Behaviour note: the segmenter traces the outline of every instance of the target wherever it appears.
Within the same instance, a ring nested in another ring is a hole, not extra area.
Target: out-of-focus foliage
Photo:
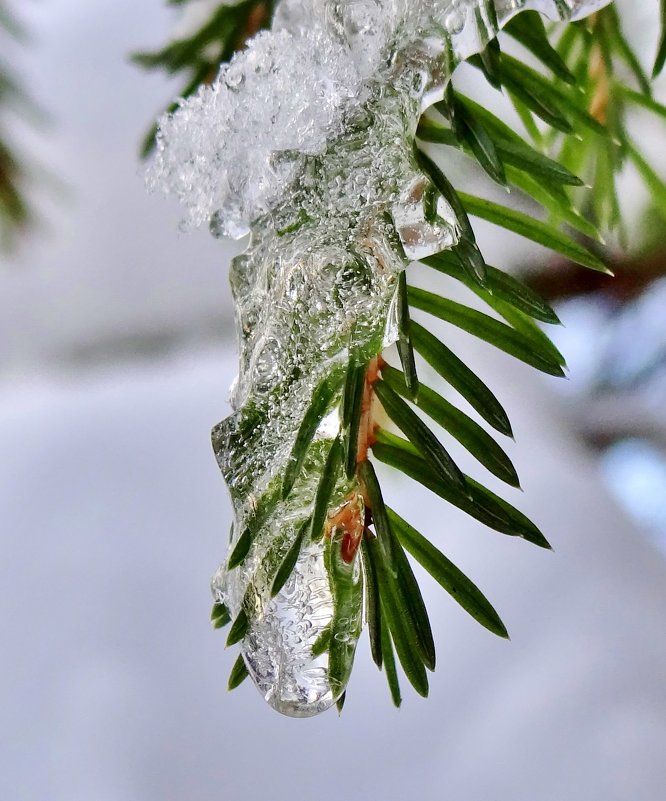
[[[582,131],[580,139],[551,135],[547,144],[557,153],[560,160],[592,186],[592,192],[580,191],[576,199],[586,216],[603,230],[617,230],[622,244],[627,241],[622,225],[622,210],[617,188],[617,179],[627,162],[631,162],[640,175],[662,215],[666,218],[666,186],[656,164],[650,163],[643,153],[640,140],[633,138],[628,123],[632,111],[638,106],[666,119],[666,108],[654,99],[650,78],[643,69],[639,55],[634,52],[623,31],[621,17],[615,5],[610,5],[590,19],[572,26],[563,33],[557,45],[558,52],[571,66],[581,98],[593,118],[604,127],[605,135],[601,139],[589,125]],[[665,46],[663,33],[653,71],[655,78],[663,67]],[[666,21],[666,4],[661,2],[662,19]]]
[[[202,16],[196,6],[202,3],[189,0],[168,0],[169,4],[175,6],[190,6],[193,10],[192,23],[185,17],[185,26],[188,30],[157,51],[136,53],[133,57],[134,62],[148,69],[160,69],[171,75],[182,75],[186,81],[179,95],[186,98],[195,92],[202,84],[211,82],[215,77],[221,63],[229,61],[235,52],[243,47],[247,39],[262,29],[270,26],[276,0],[242,0],[236,4],[220,3],[210,3],[210,14]],[[149,154],[154,146],[157,127],[153,125],[146,135],[141,149],[144,156]],[[178,107],[174,102],[166,109],[171,112]]]
[[[26,179],[26,169],[19,154],[7,132],[9,115],[21,114],[29,104],[24,91],[4,57],[0,56],[0,250],[9,250],[15,245],[17,236],[32,222],[32,215],[25,197]],[[26,33],[5,1],[0,0],[0,46],[5,53],[12,45],[25,43]]]

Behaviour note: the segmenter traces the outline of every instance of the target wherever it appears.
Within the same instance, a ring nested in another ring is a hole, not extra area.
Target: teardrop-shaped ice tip
[[[284,616],[285,607],[280,604],[279,614],[269,614],[252,626],[243,643],[242,649],[250,676],[269,705],[282,714],[292,717],[311,717],[324,711],[335,703],[340,692],[334,694],[329,679],[327,651],[318,654],[316,634],[311,622],[291,616]],[[309,630],[309,636],[302,636]]]
[[[308,717],[316,715],[334,705],[340,692],[334,693],[329,681],[327,637],[334,614],[334,605],[329,578],[324,562],[322,543],[308,542],[304,546],[290,576],[279,593],[268,601],[257,600],[257,613],[251,616],[250,626],[241,646],[250,677],[269,705],[282,714],[292,717]],[[233,572],[228,578],[235,578]]]
[[[286,671],[276,682],[267,684],[250,669],[250,674],[269,705],[278,712],[289,717],[300,718],[313,717],[325,711],[335,704],[337,698],[333,693],[328,678],[327,656],[322,656],[313,660],[309,666],[304,665],[299,671]]]

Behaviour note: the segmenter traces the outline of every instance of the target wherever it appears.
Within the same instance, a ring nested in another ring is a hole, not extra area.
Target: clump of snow
[[[188,209],[191,223],[198,225],[208,221],[215,213],[223,222],[223,233],[236,238],[247,233],[251,221],[272,208],[286,185],[294,179],[299,162],[289,153],[320,154],[332,132],[341,132],[341,116],[346,103],[358,93],[359,74],[347,55],[331,37],[319,29],[296,36],[285,29],[272,33],[260,33],[223,68],[213,86],[203,86],[194,97],[182,103],[178,113],[161,118],[158,140],[158,153],[149,174],[151,184],[176,195]]]
[[[448,75],[442,69],[443,37],[450,36],[455,62],[476,51],[494,32],[484,4],[478,0],[283,0],[278,6],[272,31],[259,33],[228,65],[224,65],[212,86],[203,86],[196,95],[181,103],[178,111],[160,119],[157,155],[148,171],[150,187],[176,196],[187,209],[189,225],[198,226],[215,218],[216,233],[238,238],[248,233],[252,222],[273,209],[303,171],[302,155],[322,154],[326,146],[344,133],[346,120],[369,99],[372,84],[396,85],[398,74],[417,59],[440,91]],[[500,0],[495,4],[501,20],[526,6],[556,15],[588,13],[606,3],[556,0]],[[429,81],[417,90],[429,103],[438,97],[427,91]]]

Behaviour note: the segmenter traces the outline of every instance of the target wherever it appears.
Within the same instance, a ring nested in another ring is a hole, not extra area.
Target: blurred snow
[[[603,454],[601,462],[602,476],[628,513],[652,535],[655,541],[666,552],[666,456],[663,451],[649,442],[638,439],[626,439],[614,444]]]
[[[607,391],[636,391],[652,398],[654,403],[660,403],[666,390],[666,327],[664,323],[664,308],[666,304],[666,279],[659,279],[638,297],[628,302],[619,303],[614,299],[601,294],[570,299],[558,304],[558,312],[565,326],[550,331],[558,347],[567,353],[567,361],[577,380],[565,388],[577,396]]]
[[[392,475],[385,488],[401,513],[435,540],[490,596],[510,629],[512,642],[499,641],[471,620],[431,581],[424,582],[440,656],[429,701],[422,701],[405,686],[402,711],[392,709],[385,683],[370,661],[364,638],[341,720],[333,712],[311,720],[290,720],[273,713],[248,683],[230,695],[224,689],[235,654],[223,649],[224,634],[210,630],[208,577],[222,555],[230,515],[226,494],[207,442],[208,428],[225,412],[223,397],[236,365],[231,351],[188,352],[153,366],[114,368],[81,377],[42,379],[3,387],[0,396],[0,510],[3,559],[0,568],[0,670],[2,735],[0,798],[21,801],[195,801],[209,799],[376,798],[385,800],[470,798],[476,801],[657,801],[666,785],[666,641],[663,636],[666,567],[609,502],[586,455],[567,437],[541,386],[525,380],[528,371],[499,359],[490,382],[515,416],[518,448],[511,448],[526,490],[510,498],[542,524],[555,547],[554,553],[493,533]]]
[[[666,394],[666,329],[663,312],[666,295],[666,280],[661,279],[633,301],[621,304],[602,296],[577,298],[558,305],[558,313],[566,326],[553,332],[556,343],[567,358],[574,381],[559,383],[556,388],[563,394],[573,428],[605,450],[600,455],[601,476],[609,490],[634,521],[666,552],[666,420],[664,416],[664,398]]]
[[[119,351],[162,349],[176,341],[206,340],[225,331],[231,335],[232,323],[227,267],[234,245],[216,241],[204,231],[193,237],[178,232],[182,213],[176,205],[146,192],[138,151],[141,138],[158,113],[180,88],[180,84],[141,70],[128,61],[134,50],[160,46],[170,33],[178,10],[166,6],[163,0],[95,0],[53,0],[48,3],[20,3],[16,6],[33,38],[16,67],[37,102],[53,119],[44,129],[18,131],[25,151],[32,154],[65,186],[53,186],[50,179],[38,176],[35,190],[43,208],[44,228],[12,258],[0,265],[0,372],[29,371],[54,362],[97,361]]]

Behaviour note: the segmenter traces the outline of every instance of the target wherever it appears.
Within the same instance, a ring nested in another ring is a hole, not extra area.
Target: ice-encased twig
[[[432,205],[434,188],[419,168],[413,152],[415,130],[422,110],[441,98],[455,65],[481,50],[503,25],[522,9],[538,10],[553,19],[577,19],[600,9],[606,0],[281,0],[271,32],[261,33],[221,71],[217,80],[160,121],[157,154],[150,171],[150,184],[178,197],[188,209],[190,224],[208,222],[216,235],[251,236],[246,252],[232,261],[231,278],[240,351],[239,375],[231,393],[234,413],[213,430],[214,449],[231,494],[235,514],[231,551],[247,545],[247,556],[231,570],[223,563],[213,579],[213,592],[236,616],[242,608],[251,621],[241,649],[254,683],[273,707],[288,715],[309,716],[330,707],[344,691],[361,627],[362,577],[356,558],[348,565],[339,559],[340,531],[314,541],[307,535],[292,575],[275,598],[270,595],[277,570],[312,511],[319,477],[332,444],[340,433],[340,380],[288,498],[281,499],[282,478],[301,422],[317,387],[337,370],[342,376],[351,357],[365,363],[396,339],[395,298],[398,276],[409,262],[455,245],[460,235],[455,213],[440,195]],[[338,479],[329,508],[363,502],[357,479]]]

